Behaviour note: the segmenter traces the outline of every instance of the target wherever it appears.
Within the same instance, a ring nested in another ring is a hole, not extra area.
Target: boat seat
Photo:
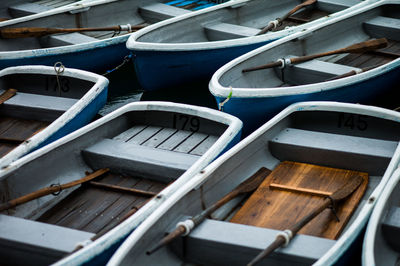
[[[21,17],[35,14],[50,10],[53,9],[47,6],[34,3],[23,3],[16,5],[8,7],[8,11],[13,18]]]
[[[226,40],[244,37],[248,37],[257,35],[257,34],[260,30],[261,29],[254,28],[238,25],[227,23],[217,23],[219,24],[206,25],[204,28],[207,38],[211,41]]]
[[[0,253],[3,258],[17,258],[20,256],[29,252],[34,257],[36,262],[43,261],[42,265],[47,265],[64,256],[70,253],[82,242],[88,240],[96,234],[63,227],[35,221],[4,215],[0,215],[0,247],[1,245]],[[14,259],[8,263],[19,264]],[[7,261],[2,261],[2,265],[4,262],[7,266]]]
[[[372,37],[376,38],[380,38],[385,37],[392,40],[400,41],[400,19],[396,18],[392,18],[388,17],[379,16],[363,23],[364,28],[367,33]]]
[[[66,34],[58,34],[45,36],[40,38],[40,42],[42,46],[47,47],[55,47],[67,45],[71,45],[85,43],[96,41],[98,41],[99,40],[95,38],[84,34],[78,33],[68,33]]]
[[[355,5],[362,2],[363,1],[357,0],[318,0],[316,4],[318,9],[327,11],[328,12],[332,13],[337,12],[343,10],[347,8]]]
[[[213,220],[207,218],[187,236],[182,240],[172,242],[171,246],[177,255],[181,255],[184,249],[186,262],[204,265],[245,265],[275,239],[276,235],[279,231],[271,229]],[[293,239],[288,247],[275,251],[272,257],[274,262],[278,261],[280,257],[285,257],[285,260],[290,260],[291,257],[302,265],[310,265],[317,260],[323,255],[333,246],[336,241],[307,235],[300,234]]]
[[[61,115],[66,111],[72,107],[79,99],[76,99],[61,97],[34,94],[18,92],[13,97],[4,102],[0,108],[2,114],[9,115],[15,117],[19,117],[27,119],[37,119],[41,121],[52,121]]]
[[[321,82],[333,77],[344,74],[353,70],[359,70],[359,68],[328,62],[320,60],[315,59],[303,63],[295,64],[285,68],[283,78],[285,83],[296,85],[312,84],[314,83]],[[277,71],[277,73],[279,76],[281,71]],[[295,57],[293,56],[288,56],[288,58]]]
[[[195,163],[200,156],[196,155],[172,151],[155,148],[122,141],[113,139],[103,139],[103,140],[89,147],[82,151],[83,156],[86,162],[94,169],[98,169],[107,167],[116,172],[123,172],[132,175],[140,175],[166,183],[172,181],[181,175]]]
[[[160,21],[170,18],[188,13],[192,12],[191,11],[181,8],[175,7],[173,6],[160,3],[155,3],[153,4],[148,5],[140,7],[139,8],[139,13],[144,19],[150,23],[154,23]]]
[[[398,143],[397,141],[382,140],[346,135],[311,131],[293,128],[288,128],[282,131],[269,142],[271,153],[276,157],[282,161],[286,160],[310,163],[345,169],[367,172],[371,175],[384,175],[377,169],[386,169],[393,155]]]
[[[400,252],[400,241],[399,243],[400,235],[400,208],[398,207],[394,207],[394,206],[390,208],[389,209],[385,217],[382,221],[381,228],[384,238],[390,245],[390,246],[398,252]]]

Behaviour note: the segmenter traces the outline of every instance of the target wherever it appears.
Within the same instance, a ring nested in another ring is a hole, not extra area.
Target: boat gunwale
[[[378,226],[381,224],[382,218],[388,207],[388,201],[393,194],[400,180],[400,169],[398,168],[392,175],[384,188],[382,192],[382,196],[380,196],[376,203],[369,220],[367,226],[363,242],[362,253],[362,265],[376,265],[375,254],[375,242],[377,231]]]

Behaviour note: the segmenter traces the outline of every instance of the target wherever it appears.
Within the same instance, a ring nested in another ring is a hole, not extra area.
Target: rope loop
[[[60,184],[51,184],[50,187],[54,187],[58,186],[59,190],[60,191],[54,192],[51,194],[55,196],[59,195],[62,190],[62,188]]]
[[[283,247],[286,247],[289,243],[293,236],[293,234],[291,230],[287,229],[286,230],[279,232],[276,236],[276,238],[281,237],[285,240],[285,244],[284,242]]]
[[[54,69],[56,73],[56,77],[58,88],[59,96],[61,96],[61,86],[59,78],[59,74],[60,75],[64,72],[65,68],[65,66],[61,63],[63,62],[56,62],[54,65]]]
[[[110,70],[109,70],[102,74],[104,76],[105,76],[115,71],[116,70],[117,70],[127,63],[132,60],[133,54],[129,54],[125,56],[121,64],[120,64],[114,68]]]

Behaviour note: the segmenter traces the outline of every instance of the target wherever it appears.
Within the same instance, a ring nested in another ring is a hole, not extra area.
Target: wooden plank
[[[4,103],[6,101],[12,97],[16,94],[16,90],[14,89],[7,89],[9,90],[5,90],[0,96],[0,104]]]
[[[146,126],[144,125],[138,125],[132,127],[118,135],[113,138],[114,140],[118,140],[126,142],[127,141],[146,128]]]
[[[207,134],[201,133],[195,132],[197,133],[194,133],[184,141],[177,146],[177,147],[173,150],[177,152],[188,153],[194,149],[204,141],[208,136]]]
[[[192,132],[181,130],[180,130],[177,132],[168,139],[165,142],[158,146],[158,148],[172,151],[176,147],[186,139],[192,134]]]
[[[175,133],[178,131],[176,129],[168,128],[164,128],[158,132],[152,137],[143,143],[144,146],[153,147],[155,148],[160,145],[169,138]]]
[[[131,143],[141,145],[145,142],[151,138],[156,134],[162,129],[161,127],[153,126],[148,126],[143,130],[127,141],[129,143]]]
[[[199,145],[189,153],[192,154],[201,156],[202,155],[209,150],[212,145],[218,140],[218,137],[216,136],[209,135],[205,140],[200,143],[202,144]]]
[[[149,197],[100,189],[89,186],[82,186],[43,215],[37,220],[44,222],[75,229],[96,233],[96,234],[104,230],[108,230],[117,225],[123,216],[132,209],[139,209],[143,204],[149,200]],[[149,191],[158,193],[167,185],[150,180],[113,174],[109,174],[98,180],[105,183]]]
[[[288,228],[299,221],[323,201],[323,197],[303,193],[273,190],[269,187],[271,182],[285,185],[324,191],[329,192],[333,192],[337,190],[351,178],[357,175],[361,175],[364,180],[358,189],[348,198],[336,207],[336,212],[341,222],[337,222],[331,210],[327,208],[302,229],[299,233],[331,239],[337,239],[362,197],[367,187],[368,181],[368,174],[361,172],[340,169],[320,166],[309,164],[285,161],[278,165],[274,170],[251,196],[231,220],[231,222],[256,226],[280,230],[284,230]]]

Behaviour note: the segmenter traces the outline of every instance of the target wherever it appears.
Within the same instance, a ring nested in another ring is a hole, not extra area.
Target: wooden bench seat
[[[150,23],[154,23],[160,21],[177,16],[188,13],[192,12],[191,11],[176,7],[173,6],[160,3],[155,3],[145,6],[139,7],[139,12],[142,17],[148,22]]]
[[[385,37],[392,40],[400,41],[400,19],[396,18],[392,18],[388,17],[379,16],[363,23],[364,28],[368,34],[375,38],[380,38]]]
[[[81,231],[25,219],[4,215],[0,215],[0,252],[3,258],[17,258],[28,251],[38,261],[42,261],[43,265],[48,264],[61,257],[73,251],[79,243],[89,240],[95,235],[92,233]],[[2,263],[9,264],[7,263],[18,264],[18,262],[13,259],[13,261],[2,261]]]
[[[210,41],[227,40],[237,38],[255,36],[260,30],[260,29],[243,26],[234,24],[226,23],[219,23],[217,24],[207,25],[204,27],[207,37]]]
[[[275,239],[276,235],[279,231],[266,228],[245,225],[206,219],[187,236],[183,240],[174,241],[171,246],[178,254],[184,250],[186,262],[196,263],[204,265],[245,265]],[[290,260],[290,257],[296,257],[296,261],[300,261],[305,264],[311,264],[317,260],[331,248],[336,241],[307,235],[299,235],[294,238],[289,246],[283,249],[278,249],[272,257],[277,261],[281,257]],[[184,243],[185,247],[181,247]]]
[[[382,175],[383,173],[377,171],[377,169],[386,169],[387,164],[390,162],[398,143],[396,141],[380,140],[368,138],[311,131],[292,128],[287,128],[274,137],[269,143],[271,153],[280,160],[286,160],[306,162],[317,164],[321,164],[344,169],[356,169],[360,171],[368,172],[371,175]]]
[[[299,85],[310,84],[324,81],[330,78],[347,73],[353,70],[359,70],[359,68],[328,62],[320,60],[315,59],[307,62],[292,65],[284,69],[284,82],[295,85]],[[288,56],[288,58],[292,58],[294,56]]]
[[[73,106],[78,100],[76,99],[34,94],[18,92],[14,96],[6,101],[0,108],[1,113],[4,115],[9,115],[15,117],[19,117],[27,119],[35,119],[43,121],[52,121],[58,117]]]
[[[384,237],[384,238],[390,245],[390,246],[398,252],[400,252],[400,240],[399,242],[400,236],[400,207],[391,207],[388,211],[385,217],[382,222],[382,233]]]
[[[89,147],[82,151],[85,161],[94,169],[98,169],[107,167],[117,172],[122,172],[131,175],[140,175],[167,183],[177,178],[195,163],[200,156],[178,152],[160,149],[117,140],[105,139]]]

